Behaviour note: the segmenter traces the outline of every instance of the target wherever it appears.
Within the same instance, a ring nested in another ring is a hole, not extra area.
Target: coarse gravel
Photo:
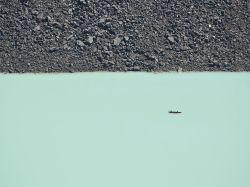
[[[244,0],[115,0],[0,0],[0,72],[8,73],[41,72],[74,72],[97,71],[152,71],[156,72],[167,71],[250,71],[250,0]]]

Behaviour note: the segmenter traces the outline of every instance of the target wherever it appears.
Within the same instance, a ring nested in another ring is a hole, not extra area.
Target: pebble
[[[180,72],[184,71],[183,70],[180,66],[177,71]]]
[[[127,36],[125,36],[124,39],[125,41],[129,41],[129,37]]]
[[[49,50],[49,52],[54,52],[58,50],[58,48],[56,47],[50,47]]]
[[[182,51],[186,51],[190,49],[189,47],[185,46],[181,46],[180,49]]]
[[[105,18],[101,18],[99,21],[99,23],[104,23],[105,22]]]
[[[86,0],[79,0],[79,2],[85,5],[87,4]]]
[[[41,28],[38,24],[34,29],[34,31],[39,31]]]
[[[94,37],[93,36],[89,36],[87,40],[88,45],[89,44],[92,44],[94,40]]]
[[[113,44],[116,46],[118,46],[121,42],[122,41],[121,38],[117,37],[113,40]]]
[[[176,42],[175,41],[174,37],[172,36],[168,36],[168,40],[172,43]]]
[[[60,29],[64,28],[63,27],[61,23],[57,22],[53,22],[52,25]]]
[[[37,16],[37,19],[41,21],[45,19],[44,16],[44,14],[43,13],[39,13]]]
[[[113,57],[113,52],[111,51],[105,51],[104,53],[111,57]]]
[[[69,40],[74,36],[72,35],[71,35],[66,38],[68,40]]]
[[[77,40],[76,42],[78,46],[82,47],[85,46],[83,42],[81,40]]]
[[[152,60],[156,62],[158,62],[158,58],[156,56],[152,55],[146,55],[147,59]]]
[[[71,49],[66,43],[63,47],[64,50],[68,50]]]
[[[30,12],[34,15],[38,15],[40,13],[38,12],[39,11],[33,10]]]
[[[134,71],[140,71],[141,68],[138,66],[136,66],[131,69]]]
[[[113,61],[108,61],[109,64],[114,65],[116,63]]]

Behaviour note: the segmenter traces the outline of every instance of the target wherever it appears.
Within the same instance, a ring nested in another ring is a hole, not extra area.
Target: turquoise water
[[[154,74],[146,73],[82,73],[78,74],[42,75],[0,75],[0,187],[143,187],[250,187],[250,73],[228,73]],[[176,115],[169,114],[168,110],[178,110],[184,113]]]

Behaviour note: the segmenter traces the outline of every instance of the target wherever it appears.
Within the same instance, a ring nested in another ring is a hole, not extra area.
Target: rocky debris
[[[249,2],[244,0],[240,1],[222,0],[191,1],[165,0],[128,1],[96,0],[62,0],[58,1],[44,0],[32,0],[0,1],[0,72],[60,72],[97,71],[215,71],[250,71],[250,21]]]
[[[80,40],[77,40],[76,42],[78,46],[82,47],[86,45]]]
[[[35,27],[34,30],[35,31],[40,31],[41,29],[41,27],[39,25]]]
[[[126,42],[129,41],[129,36],[125,36],[124,39]]]
[[[140,71],[141,70],[140,66],[136,66],[134,67],[133,67],[129,70],[134,71]]]
[[[88,45],[89,44],[92,44],[94,40],[94,37],[93,36],[89,36],[87,40]]]
[[[45,18],[43,13],[38,13],[37,11],[34,13],[33,14],[37,15],[37,17],[36,17],[38,21],[43,21],[47,18]],[[36,14],[36,13],[37,13],[38,14]]]
[[[57,51],[59,49],[56,47],[50,47],[49,49],[49,53],[50,51],[51,53]]]
[[[173,36],[168,36],[168,40],[172,43],[176,42],[175,41]]]
[[[87,1],[85,0],[79,0],[80,3],[84,5],[87,5]]]
[[[183,71],[183,69],[179,67],[177,71],[179,72],[179,73]]]
[[[122,39],[118,37],[117,37],[113,40],[113,44],[116,46],[117,46],[121,43]]]
[[[63,46],[64,51],[65,50],[70,50],[72,48],[66,44]]]

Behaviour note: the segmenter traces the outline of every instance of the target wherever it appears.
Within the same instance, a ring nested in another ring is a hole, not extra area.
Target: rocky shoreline
[[[0,0],[0,72],[9,73],[40,72],[74,72],[97,71],[217,71],[250,71],[250,0],[206,0],[202,1],[194,0],[115,0]]]

